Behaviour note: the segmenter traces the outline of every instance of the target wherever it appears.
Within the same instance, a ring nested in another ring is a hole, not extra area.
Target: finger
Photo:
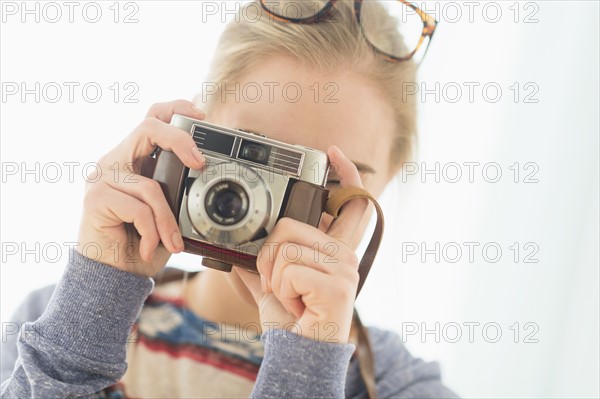
[[[257,268],[261,275],[265,276],[268,283],[271,279],[273,265],[277,257],[280,245],[287,243],[295,243],[302,246],[311,247],[316,243],[320,243],[320,250],[331,257],[344,244],[329,236],[325,232],[321,231],[314,227],[302,222],[289,218],[281,218],[277,222],[273,230],[261,248],[257,257]]]
[[[131,196],[150,206],[154,217],[154,221],[163,245],[171,252],[180,253],[184,248],[184,244],[174,215],[169,206],[162,190],[158,182],[143,176],[135,175],[132,182],[129,181],[130,174],[119,173],[108,178],[105,181],[109,186],[115,189]]]
[[[137,231],[141,235],[139,253],[143,260],[150,262],[159,243],[159,237],[151,208],[147,205],[135,198],[122,192],[107,186],[102,192],[101,198],[96,197],[96,206],[100,213],[116,225],[124,223],[132,223]]]
[[[170,123],[173,115],[175,114],[179,114],[191,117],[197,119],[203,119],[206,117],[205,113],[191,102],[186,100],[176,100],[174,101],[161,103],[157,103],[151,106],[146,116],[158,119],[166,123]]]
[[[322,231],[327,232],[329,228],[329,227],[333,221],[333,216],[330,215],[324,212],[321,217],[318,227],[319,230]]]
[[[311,302],[314,306],[314,301],[321,301],[325,302],[325,296],[321,294],[324,286],[331,285],[335,282],[331,277],[317,271],[317,270],[305,267],[301,265],[290,265],[284,272],[279,289],[279,295],[275,295],[279,300],[287,311],[293,314],[298,318],[302,316],[306,308],[305,300]],[[311,309],[315,310],[320,307],[315,306]]]
[[[260,277],[255,273],[253,273],[240,267],[234,266],[233,269],[239,276],[242,281],[248,289],[256,303],[259,304],[260,299],[263,293],[261,286]]]
[[[269,279],[265,276],[267,283],[267,292],[272,292],[279,297],[280,293],[281,280],[284,270],[291,265],[303,265],[314,268],[322,272],[325,272],[324,268],[314,262],[314,256],[311,256],[312,252],[308,247],[288,242],[279,246],[275,260],[271,272],[271,278]]]
[[[278,290],[281,285],[281,281],[284,270],[291,265],[298,264],[311,268],[321,273],[338,276],[345,279],[351,280],[355,278],[358,263],[355,253],[348,248],[344,248],[340,250],[336,250],[333,256],[321,252],[314,249],[292,243],[285,243],[279,247],[278,253],[272,269],[272,277],[267,286],[271,287],[275,294],[279,294]],[[317,244],[318,248],[322,246]],[[271,292],[268,288],[267,292]],[[339,267],[343,265],[346,267]]]
[[[146,118],[131,134],[101,161],[102,164],[107,164],[111,166],[115,163],[122,163],[124,167],[128,162],[132,162],[152,154],[158,145],[162,150],[173,151],[186,166],[193,169],[200,169],[203,165],[205,160],[198,148],[191,135],[187,132],[154,118]],[[120,168],[124,170],[127,168]]]
[[[358,198],[350,201],[343,206],[338,216],[330,225],[327,231],[327,234],[341,241],[347,245],[351,245],[353,237],[360,224],[368,205],[368,200],[363,198]],[[363,187],[361,179],[357,169],[353,162],[345,156],[337,146],[331,146],[328,152],[331,162],[335,166],[340,182],[340,187]]]

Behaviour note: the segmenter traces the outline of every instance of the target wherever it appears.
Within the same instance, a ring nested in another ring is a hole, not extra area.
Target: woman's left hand
[[[237,267],[233,268],[251,292],[258,306],[263,330],[274,329],[287,329],[299,335],[319,341],[342,343],[348,343],[356,292],[359,280],[358,269],[359,261],[350,245],[367,208],[367,199],[355,199],[344,205],[337,219],[323,230],[289,218],[280,219],[258,254],[257,266],[260,276]],[[335,145],[328,150],[331,163],[336,168],[341,187],[352,186],[363,188],[357,168]]]

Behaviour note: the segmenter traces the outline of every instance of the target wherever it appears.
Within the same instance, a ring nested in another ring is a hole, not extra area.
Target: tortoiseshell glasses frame
[[[361,24],[361,11],[363,0],[354,0],[354,9],[356,20],[360,27],[363,34],[372,48],[385,57],[388,61],[395,62],[407,61],[413,58],[427,38],[429,39],[425,48],[424,57],[429,47],[438,22],[435,18],[423,11],[415,5],[405,0],[396,0],[413,10],[421,19],[423,23],[423,27],[421,35],[416,47],[407,55],[402,57],[395,56],[380,49],[369,40],[365,33]],[[320,11],[305,18],[292,18],[280,15],[270,10],[267,4],[270,0],[260,0],[260,4],[266,13],[275,19],[284,22],[303,24],[308,24],[317,23],[331,17],[334,13],[334,4],[339,0],[329,0]]]

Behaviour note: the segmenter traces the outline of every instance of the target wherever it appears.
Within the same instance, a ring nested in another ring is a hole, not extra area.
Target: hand
[[[140,160],[152,153],[157,145],[163,149],[173,151],[187,167],[197,169],[203,167],[204,159],[190,134],[169,124],[174,113],[204,120],[205,114],[187,101],[179,100],[153,105],[145,118],[124,141],[99,160],[98,165],[102,177],[88,176],[77,250],[84,255],[122,270],[150,277],[164,268],[171,253],[182,251],[184,246],[177,222],[158,183],[152,179],[133,173],[140,170]]]
[[[349,337],[355,297],[359,280],[358,269],[359,262],[350,244],[368,205],[367,199],[355,199],[344,206],[338,218],[324,231],[304,223],[288,218],[280,219],[258,254],[257,266],[260,276],[237,267],[233,268],[251,292],[258,306],[263,330],[274,329],[287,329],[299,335],[319,341],[346,343]],[[363,188],[356,166],[335,147],[331,147],[328,152],[332,164],[336,165],[341,187],[352,186]]]

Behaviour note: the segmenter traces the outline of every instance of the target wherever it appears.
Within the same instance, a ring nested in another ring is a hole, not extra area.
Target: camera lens
[[[237,250],[239,245],[258,240],[258,234],[262,232],[270,221],[274,211],[272,203],[272,193],[269,186],[255,169],[244,165],[240,162],[215,162],[211,173],[199,174],[190,182],[188,177],[184,199],[186,212],[180,214],[182,231],[192,231],[190,236],[207,243]]]
[[[225,191],[217,195],[216,202],[216,208],[220,216],[225,218],[229,218],[234,217],[240,213],[242,205],[242,200],[236,192],[232,191]]]
[[[245,217],[248,211],[248,196],[244,189],[238,183],[227,181],[221,182],[215,185],[209,190],[205,199],[205,206],[208,216],[214,221],[222,225],[232,225],[237,223]]]

